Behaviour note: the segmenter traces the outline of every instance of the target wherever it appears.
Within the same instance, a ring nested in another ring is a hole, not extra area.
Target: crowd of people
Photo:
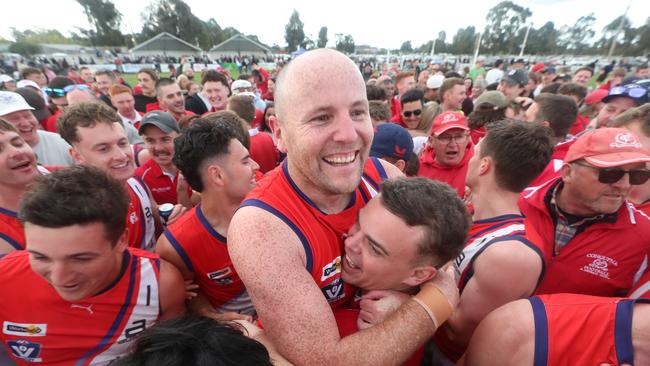
[[[650,365],[650,168],[650,85],[648,64],[629,70],[611,69],[599,83],[593,67],[566,69],[552,63],[526,65],[520,60],[498,60],[487,69],[481,57],[469,70],[452,70],[441,64],[378,65],[356,62],[336,50],[320,49],[307,52],[270,71],[253,62],[235,81],[225,68],[209,69],[195,75],[190,66],[169,79],[150,68],[139,69],[137,86],[125,83],[118,71],[81,69],[50,75],[33,66],[20,69],[21,79],[0,92],[0,364],[159,365]]]

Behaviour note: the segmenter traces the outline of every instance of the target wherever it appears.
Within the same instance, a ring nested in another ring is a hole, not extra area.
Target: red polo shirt
[[[420,155],[420,166],[417,176],[424,177],[434,180],[441,181],[448,184],[457,191],[458,195],[462,198],[464,198],[465,192],[465,183],[468,167],[468,163],[473,154],[473,146],[470,142],[466,148],[464,157],[456,166],[448,166],[440,164],[435,157],[435,149],[428,147]]]
[[[177,190],[178,172],[173,180],[163,172],[162,168],[152,159],[151,159],[135,170],[135,174],[142,179],[150,190],[157,204],[169,203],[176,204],[178,203]]]

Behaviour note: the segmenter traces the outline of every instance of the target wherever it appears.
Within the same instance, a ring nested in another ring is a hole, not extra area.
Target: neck
[[[227,236],[228,229],[230,222],[241,202],[242,201],[232,202],[233,200],[220,192],[213,192],[208,189],[202,192],[201,206],[201,210],[209,224],[220,234],[225,237]]]
[[[322,211],[328,214],[335,214],[343,211],[347,206],[350,201],[354,190],[349,193],[338,193],[324,192],[324,190],[314,186],[314,184],[306,179],[302,179],[300,174],[297,174],[292,166],[290,159],[288,162],[288,168],[289,174],[299,188],[313,203],[317,207]]]
[[[0,185],[0,207],[13,211],[17,213],[23,193],[27,191],[27,187],[23,185]]]
[[[569,193],[567,193],[567,189],[566,185],[561,187],[556,194],[556,204],[562,211],[571,215],[586,217],[591,216],[597,215],[597,213],[587,210],[575,202],[568,198],[572,195]]]
[[[634,364],[639,365],[650,364],[650,331],[647,325],[650,320],[650,304],[635,304],[634,309],[632,331],[632,341],[634,352]]]
[[[162,172],[175,174],[178,170],[176,166],[172,163],[165,165],[158,164],[163,171]]]
[[[154,89],[153,91],[146,93],[148,92],[143,91],[143,95],[147,96],[148,97],[156,97],[156,93]]]
[[[442,109],[443,112],[452,111],[457,111],[458,109],[453,106],[449,105],[447,102],[443,102]]]
[[[476,221],[509,214],[521,214],[517,204],[519,198],[519,194],[514,192],[504,190],[497,187],[486,187],[482,188],[479,186],[472,190],[471,197],[471,201],[474,207],[473,221]]]

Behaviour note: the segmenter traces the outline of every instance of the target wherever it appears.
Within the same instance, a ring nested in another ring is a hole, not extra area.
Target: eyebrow
[[[71,258],[83,256],[98,256],[98,254],[93,252],[79,252],[81,253],[76,253],[64,256],[67,258]],[[27,249],[28,252],[35,255],[44,257],[49,258],[48,256],[37,251],[33,250]]]
[[[389,256],[389,254],[383,245],[378,242],[370,236],[364,233],[364,237],[374,246],[386,256]],[[358,211],[357,214],[357,223],[359,223],[359,228],[361,227],[360,222],[360,211]]]

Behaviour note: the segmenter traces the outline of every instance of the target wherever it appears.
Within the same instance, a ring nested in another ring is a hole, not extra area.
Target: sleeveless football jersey
[[[158,282],[160,261],[157,255],[129,247],[124,253],[121,271],[115,282],[96,295],[74,303],[63,300],[48,282],[31,270],[27,251],[15,251],[0,261],[0,317],[3,323],[0,338],[9,355],[20,365],[31,365],[35,363],[51,365],[106,365],[112,360],[125,354],[135,337],[155,322],[160,315],[159,286]]]
[[[149,250],[152,251],[156,242],[155,229],[155,224],[153,216],[152,203],[149,197],[149,192],[145,184],[141,181],[139,177],[132,177],[127,180],[130,202],[127,214],[128,244],[131,247]]]
[[[535,339],[534,366],[569,365],[598,365],[605,363],[615,366],[625,363],[633,364],[632,327],[633,306],[635,302],[646,302],[650,300],[634,300],[619,298],[598,297],[573,294],[538,295],[529,299],[532,307],[535,327]]]
[[[17,218],[17,212],[11,211],[0,207],[0,238],[7,242],[16,250],[21,250],[25,249],[26,243],[23,225]]]
[[[241,206],[252,206],[260,208],[272,214],[284,222],[294,232],[301,242],[306,256],[306,268],[332,307],[338,306],[346,302],[351,296],[354,290],[351,286],[344,284],[341,278],[341,255],[343,251],[343,236],[356,221],[358,212],[379,190],[379,183],[388,176],[377,158],[369,158],[365,166],[362,178],[347,208],[336,214],[327,214],[321,211],[298,187],[289,175],[286,158],[283,164],[267,174],[258,187],[253,190]]]
[[[250,297],[236,272],[229,256],[226,238],[219,234],[207,221],[199,204],[167,228],[164,234],[185,264],[189,271],[193,272],[195,276],[195,281],[216,310],[222,312],[229,311],[247,314],[254,314],[254,309]]]

